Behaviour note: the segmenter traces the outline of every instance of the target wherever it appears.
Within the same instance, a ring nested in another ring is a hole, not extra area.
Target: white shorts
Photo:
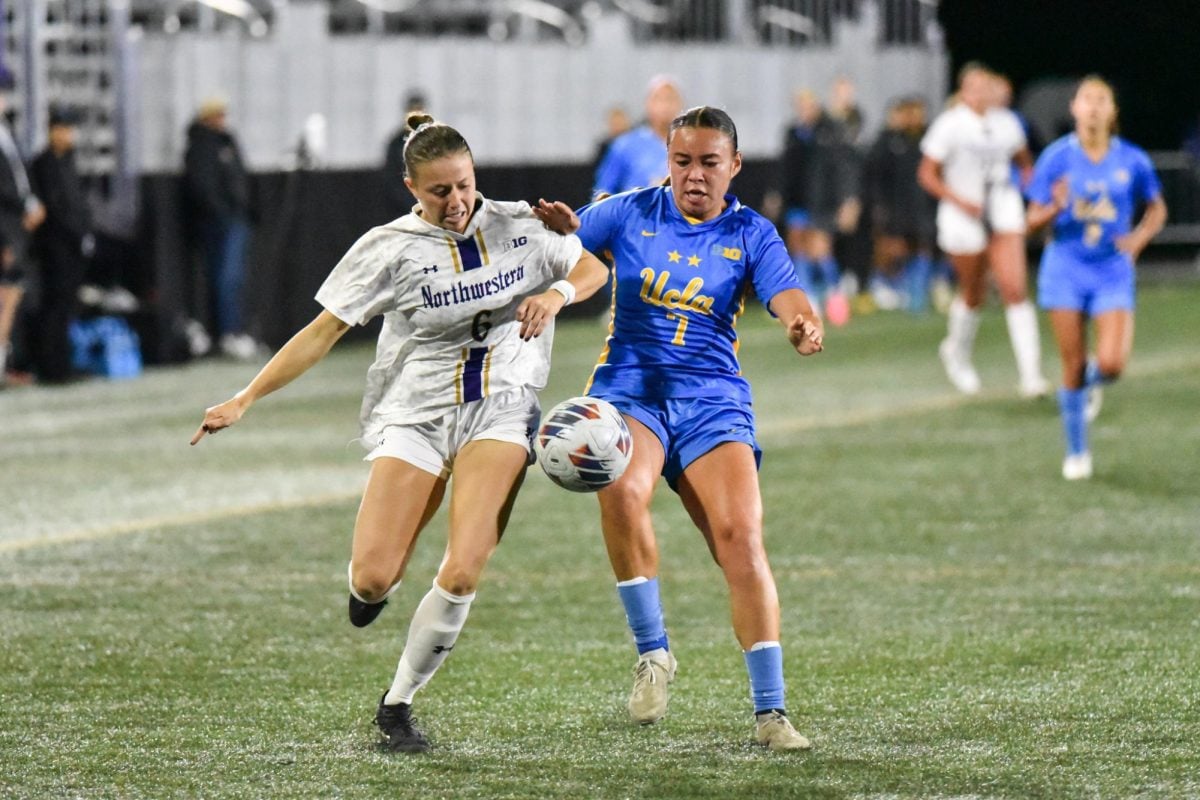
[[[956,205],[944,201],[939,204],[937,213],[938,247],[948,255],[971,255],[983,252],[988,245],[988,234],[981,220],[970,216]],[[995,233],[1008,233],[1025,234],[1025,217],[1023,201],[1018,190],[1012,186],[999,186],[992,189],[991,198],[986,212],[991,231]]]
[[[532,442],[540,419],[540,407],[536,393],[528,387],[512,390],[461,405],[439,418],[416,424],[386,426],[379,435],[377,446],[364,458],[370,462],[380,457],[393,457],[407,462],[438,477],[447,478],[452,470],[455,457],[467,443],[477,440],[494,440],[513,443],[525,448],[532,464],[533,454]]]

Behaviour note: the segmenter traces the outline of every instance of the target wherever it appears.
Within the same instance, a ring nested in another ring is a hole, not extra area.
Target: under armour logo
[[[438,265],[434,265],[422,268],[422,272],[425,274],[432,272],[438,272]]]
[[[447,646],[439,645],[434,647],[432,652],[435,654],[452,651],[454,647],[454,645]]]

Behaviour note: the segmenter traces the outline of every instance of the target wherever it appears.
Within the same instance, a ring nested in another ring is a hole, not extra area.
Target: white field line
[[[63,533],[5,542],[0,542],[0,554],[53,544],[92,541],[153,530],[300,508],[319,507],[355,499],[361,495],[360,490],[232,507],[213,511],[156,516],[109,525],[83,528]],[[759,426],[759,431],[769,436],[805,431],[857,427],[888,420],[963,407],[967,405],[1012,398],[1011,391],[996,390],[969,397],[958,394],[945,394],[911,402],[906,405],[781,420]],[[1132,365],[1128,374],[1135,377],[1200,368],[1200,356],[1180,356]]]

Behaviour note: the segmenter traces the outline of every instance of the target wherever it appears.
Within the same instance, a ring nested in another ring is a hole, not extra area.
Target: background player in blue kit
[[[606,151],[597,168],[594,180],[593,195],[614,194],[632,189],[658,185],[666,176],[666,142],[669,126],[682,108],[681,92],[676,82],[668,76],[656,76],[649,82],[645,103],[645,121],[637,127],[615,138]]]
[[[734,631],[745,656],[755,708],[757,742],[774,750],[807,749],[810,742],[796,731],[785,714],[779,601],[762,540],[762,507],[757,475],[760,452],[755,436],[750,387],[739,371],[736,323],[750,289],[779,318],[793,347],[803,356],[822,350],[822,325],[799,284],[786,248],[770,222],[725,192],[742,165],[735,126],[724,110],[698,106],[673,119],[668,140],[669,185],[616,195],[585,207],[577,218],[563,203],[540,203],[539,216],[554,230],[577,230],[586,247],[612,253],[615,279],[612,329],[586,392],[612,402],[626,418],[635,442],[632,461],[621,479],[599,493],[603,534],[622,602],[639,651],[629,709],[634,720],[647,725],[663,717],[676,665],[665,630],[657,580],[658,552],[649,506],[660,474],[666,477],[704,537],[729,586]]]
[[[1132,345],[1135,292],[1134,260],[1166,222],[1167,212],[1158,178],[1145,151],[1114,135],[1117,111],[1112,87],[1103,79],[1092,75],[1081,82],[1070,105],[1077,129],[1049,146],[1037,161],[1029,192],[1028,226],[1032,230],[1054,221],[1052,240],[1043,253],[1039,281],[1039,302],[1049,313],[1063,364],[1063,385],[1058,394],[1067,452],[1062,471],[1067,480],[1087,479],[1093,472],[1087,435],[1088,419],[1099,409],[1096,401],[1088,411],[1088,391],[1098,400],[1099,385],[1116,379],[1125,367]],[[1096,359],[1087,362],[1087,319],[1094,319],[1096,331]],[[1145,211],[1137,227],[1131,226],[1138,205],[1145,204]]]

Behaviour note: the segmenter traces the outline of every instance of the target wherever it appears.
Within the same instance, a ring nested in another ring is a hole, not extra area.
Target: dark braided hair
[[[685,111],[671,121],[668,136],[668,145],[676,130],[680,128],[706,128],[718,130],[728,136],[731,140],[734,153],[738,152],[738,140],[736,127],[730,116],[722,109],[710,106],[696,106]]]
[[[417,166],[454,154],[465,153],[473,158],[470,148],[463,136],[455,129],[443,123],[436,122],[433,117],[422,112],[412,112],[406,118],[406,126],[409,131],[404,147],[403,155],[405,166],[405,175],[411,179]]]

